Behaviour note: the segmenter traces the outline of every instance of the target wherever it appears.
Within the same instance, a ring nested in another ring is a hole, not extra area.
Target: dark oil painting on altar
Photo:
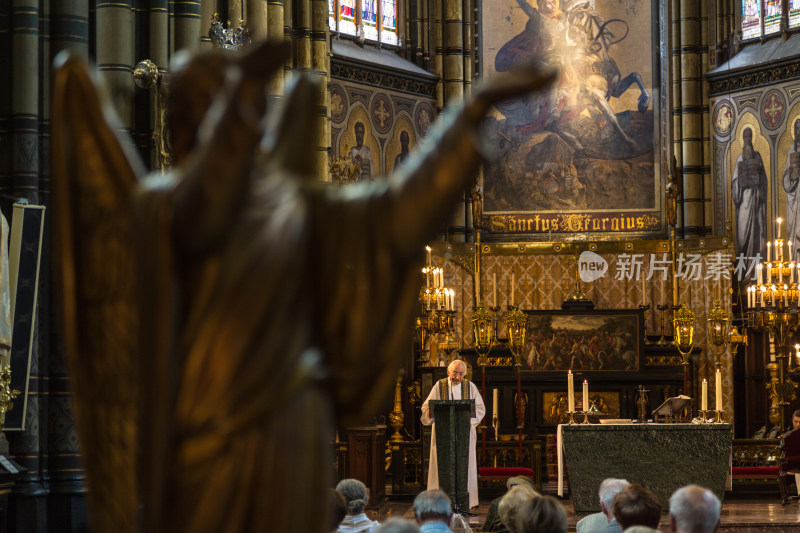
[[[504,0],[482,3],[482,76],[485,81],[527,60],[561,69],[559,80],[553,89],[499,105],[489,118],[488,133],[494,152],[483,173],[484,203],[481,225],[491,233],[546,237],[558,234],[656,234],[664,232],[661,133],[662,100],[658,85],[661,71],[659,8],[656,0]]]

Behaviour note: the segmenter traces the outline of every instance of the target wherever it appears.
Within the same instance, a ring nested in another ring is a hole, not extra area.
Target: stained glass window
[[[764,34],[767,35],[779,32],[780,30],[780,24],[782,13],[782,0],[766,0],[765,5],[765,15]]]
[[[339,31],[342,33],[348,33],[354,35],[356,34],[356,26],[355,22],[356,12],[356,0],[340,0],[340,8]]]
[[[363,8],[362,11],[362,21],[365,38],[369,40],[378,40],[377,13],[377,0],[361,0]]]
[[[336,0],[328,0],[329,8],[329,15],[328,17],[329,27],[331,31],[337,31],[336,20]]]
[[[357,21],[363,29],[363,37],[369,41],[378,41],[385,44],[395,45],[399,43],[397,25],[397,0],[328,0],[329,14],[328,20],[331,31],[353,35],[358,35]]]
[[[761,36],[761,0],[742,0],[742,38],[746,40],[752,38]]]
[[[397,0],[381,0],[382,11],[381,14],[381,29],[380,38],[381,42],[388,44],[398,44],[397,31],[397,25],[396,12]]]
[[[800,0],[789,0],[789,27],[796,27],[800,26]]]

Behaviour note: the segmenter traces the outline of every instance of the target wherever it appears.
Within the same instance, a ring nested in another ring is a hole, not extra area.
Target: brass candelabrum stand
[[[421,270],[424,277],[424,286],[420,289],[419,302],[420,311],[416,318],[416,331],[420,349],[420,356],[417,362],[422,366],[434,366],[434,362],[430,358],[430,343],[433,336],[444,333],[446,339],[438,345],[448,357],[455,350],[459,348],[454,336],[455,332],[455,291],[445,286],[444,281],[443,269],[433,267],[430,263],[430,249],[428,249],[428,265]]]
[[[770,361],[766,366],[772,377],[767,385],[771,403],[771,413],[777,410],[781,431],[786,429],[785,407],[795,398],[797,384],[790,378],[789,374],[798,370],[794,365],[788,346],[792,336],[800,326],[800,283],[800,274],[795,263],[784,259],[784,247],[788,245],[788,259],[792,258],[792,245],[780,238],[780,226],[782,221],[779,217],[777,221],[778,228],[776,241],[767,244],[767,260],[757,266],[757,282],[747,288],[747,303],[746,326],[769,334],[770,344]]]
[[[525,345],[527,333],[527,315],[520,310],[519,306],[510,306],[506,319],[508,339],[508,346],[514,358],[515,364],[517,371],[517,399],[516,404],[519,453],[518,458],[521,462],[522,456],[522,434],[524,427],[524,422],[522,418],[522,398],[521,383],[522,351]]]

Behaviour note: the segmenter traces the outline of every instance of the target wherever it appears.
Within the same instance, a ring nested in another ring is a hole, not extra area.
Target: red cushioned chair
[[[795,430],[788,433],[780,439],[781,443],[780,445],[781,449],[779,471],[779,480],[783,505],[787,504],[790,498],[789,491],[789,482],[786,475],[796,474],[800,474],[800,430]]]

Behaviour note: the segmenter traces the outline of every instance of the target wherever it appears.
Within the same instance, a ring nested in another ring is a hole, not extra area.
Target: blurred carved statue
[[[422,246],[448,216],[481,161],[474,134],[488,108],[498,100],[548,85],[554,76],[529,69],[496,78],[443,123],[432,141],[386,182],[359,183],[346,188],[324,186],[309,171],[310,151],[303,140],[312,123],[316,86],[302,77],[288,94],[277,128],[266,132],[266,79],[283,65],[289,51],[285,44],[262,44],[242,56],[214,53],[195,56],[172,70],[167,117],[176,166],[169,174],[145,176],[141,164],[116,136],[117,126],[82,62],[62,57],[56,78],[53,114],[54,193],[61,271],[64,339],[74,378],[76,414],[87,476],[92,530],[120,533],[293,531],[315,533],[325,529],[325,492],[331,477],[330,448],[334,425],[363,420],[391,389],[407,341],[412,331]]]

